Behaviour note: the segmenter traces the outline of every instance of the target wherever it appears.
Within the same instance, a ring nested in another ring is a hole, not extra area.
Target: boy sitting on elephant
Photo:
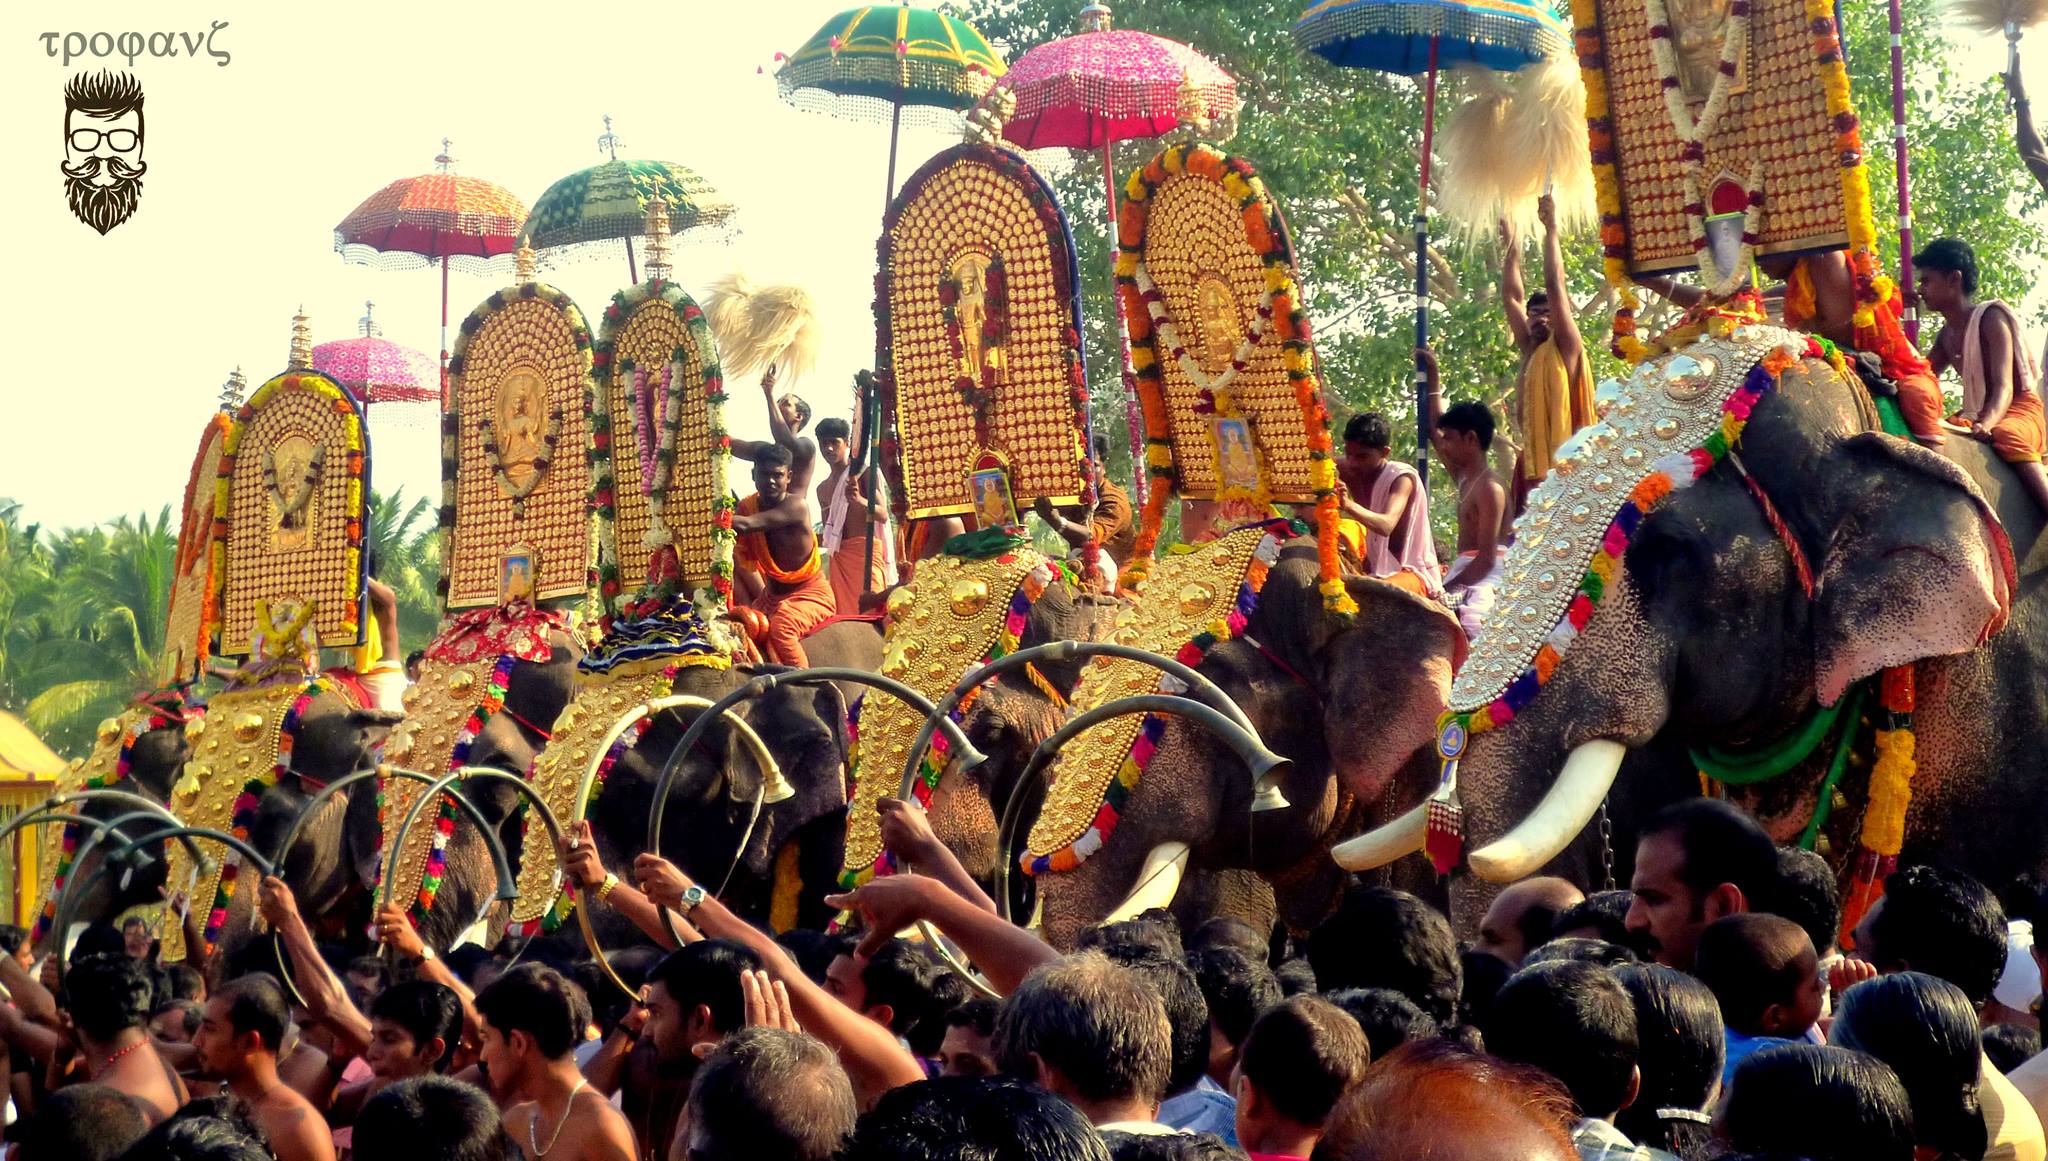
[[[1931,361],[1936,374],[1954,367],[1963,383],[1963,409],[1944,423],[1949,430],[1985,441],[2013,468],[2038,506],[2048,513],[2048,473],[2040,463],[2048,444],[2048,426],[2038,388],[2039,372],[2030,349],[2021,339],[2017,317],[2008,305],[1996,300],[1975,301],[1978,271],[1974,250],[1961,239],[1940,238],[1914,256],[1920,300],[1945,320],[1931,347]]]

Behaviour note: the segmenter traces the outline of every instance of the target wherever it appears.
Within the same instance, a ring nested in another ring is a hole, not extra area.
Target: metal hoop
[[[1014,922],[1009,901],[1010,872],[1016,861],[1014,851],[1026,790],[1040,780],[1045,767],[1059,750],[1084,731],[1104,721],[1133,713],[1168,713],[1192,719],[1222,739],[1252,771],[1254,780],[1291,762],[1269,750],[1255,731],[1244,729],[1208,705],[1181,696],[1152,694],[1117,699],[1075,716],[1038,745],[1028,761],[1006,803],[998,833],[998,854],[993,887],[998,913],[1005,921]]]
[[[53,796],[19,814],[0,829],[0,842],[23,826],[32,824],[37,817],[63,806],[79,802],[100,801],[118,801],[141,807],[171,822],[178,823],[183,822],[164,805],[144,796],[130,792],[101,788],[71,792]],[[197,861],[204,860],[190,836],[180,836]],[[129,816],[135,816],[140,812],[129,812]]]
[[[75,893],[82,884],[95,881],[113,867],[117,861],[151,842],[160,842],[177,837],[203,838],[222,844],[239,854],[264,876],[274,874],[274,868],[265,857],[244,840],[231,834],[210,828],[191,827],[181,823],[153,831],[128,841],[112,852],[84,879],[71,881],[58,901],[53,928],[59,932],[68,931]],[[60,936],[54,949],[60,980],[66,970],[65,941]],[[304,999],[293,981],[287,964],[283,979],[295,999],[304,1005]],[[120,820],[115,820],[93,838],[98,839],[117,825]]]
[[[431,776],[413,770],[388,766],[381,766],[372,769],[357,771],[324,786],[296,816],[291,827],[277,847],[272,859],[275,865],[282,867],[289,852],[296,844],[308,822],[331,797],[344,788],[379,774],[429,785],[435,781]],[[483,836],[491,855],[498,878],[497,900],[517,898],[516,878],[510,870],[509,858],[499,837],[475,805],[461,794],[448,795],[465,814]]]

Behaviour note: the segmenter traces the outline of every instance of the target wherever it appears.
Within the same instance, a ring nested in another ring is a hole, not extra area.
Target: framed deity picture
[[[977,468],[970,476],[970,484],[977,524],[980,529],[1014,526],[1021,523],[1016,510],[1007,469],[998,465]]]
[[[1238,417],[1218,417],[1212,421],[1212,434],[1215,444],[1219,495],[1257,494],[1261,489],[1261,477],[1257,449],[1246,420]]]
[[[531,601],[533,597],[534,560],[531,548],[525,545],[515,545],[505,553],[501,561],[499,603],[503,605],[518,601]]]

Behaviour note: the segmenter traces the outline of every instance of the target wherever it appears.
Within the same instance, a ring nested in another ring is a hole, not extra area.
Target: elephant
[[[2039,763],[2011,759],[2048,748],[2048,709],[2036,692],[2048,674],[2048,605],[2037,542],[2043,523],[2014,476],[1978,441],[1951,435],[1943,454],[1881,432],[1866,388],[1811,353],[1783,370],[1776,389],[1757,400],[1735,452],[1648,510],[1630,537],[1600,603],[1532,697],[1505,723],[1470,735],[1456,768],[1467,845],[1452,887],[1454,922],[1472,932],[1495,885],[1549,869],[1586,882],[1598,848],[1586,826],[1612,792],[1617,838],[1628,844],[1638,822],[1661,802],[1700,791],[1689,752],[1711,746],[1760,748],[1786,738],[1857,683],[1891,667],[1911,665],[1917,681],[1916,759],[1900,861],[1946,861],[1995,884],[2048,868],[2048,840],[2025,805],[2048,791]],[[1727,788],[1779,843],[1796,841],[1819,805],[1837,734],[1766,783]],[[1820,847],[1846,856],[1855,846],[1871,773],[1862,753],[1843,777]],[[1495,608],[1512,609],[1529,594],[1504,585]],[[1376,850],[1415,849],[1411,841],[1388,841]]]
[[[130,874],[92,876],[102,854],[117,845],[110,836],[84,863],[71,867],[65,882],[76,891],[73,915],[82,922],[110,920],[132,907],[157,902],[165,879],[164,863],[149,853],[139,852],[131,861]],[[160,803],[167,803],[178,777],[192,750],[184,722],[173,722],[158,728],[142,730],[130,745],[128,778],[110,788],[136,793]],[[132,803],[86,801],[73,808],[80,815],[108,822],[139,809]],[[158,826],[154,821],[142,820],[124,825],[124,832],[133,837]],[[110,752],[103,750],[94,757],[109,753],[106,766],[99,773],[112,773]],[[76,837],[82,849],[87,837],[82,828]],[[55,869],[53,864],[44,869],[45,880]],[[102,725],[103,739],[109,726]]]
[[[1170,715],[1154,756],[1125,803],[1121,819],[1104,845],[1072,870],[1037,875],[1044,934],[1056,947],[1069,948],[1082,930],[1101,921],[1131,895],[1154,851],[1168,843],[1187,843],[1192,877],[1155,892],[1182,911],[1204,872],[1252,871],[1270,883],[1279,917],[1291,931],[1304,932],[1326,915],[1341,893],[1345,875],[1325,854],[1334,841],[1367,821],[1420,800],[1433,776],[1427,750],[1464,637],[1443,605],[1371,578],[1346,578],[1346,587],[1360,611],[1346,624],[1323,608],[1316,557],[1309,546],[1295,541],[1273,565],[1244,633],[1211,648],[1196,668],[1241,707],[1269,748],[1291,761],[1277,780],[1288,807],[1253,813],[1254,778],[1238,756],[1195,722]]]

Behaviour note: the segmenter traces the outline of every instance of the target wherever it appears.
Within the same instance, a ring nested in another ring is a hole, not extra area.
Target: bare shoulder
[[[571,1130],[575,1139],[574,1161],[632,1161],[637,1152],[635,1138],[629,1121],[606,1097],[594,1091],[584,1090],[574,1100],[573,1112],[575,1124]]]

